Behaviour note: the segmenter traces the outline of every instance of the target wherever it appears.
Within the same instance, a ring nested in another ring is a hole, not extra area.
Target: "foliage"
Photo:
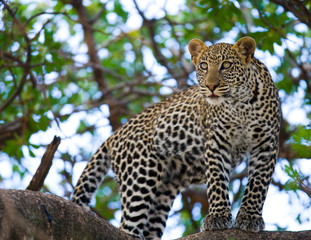
[[[311,189],[309,185],[308,187],[307,181],[308,177],[304,177],[302,173],[296,169],[294,168],[292,164],[290,164],[285,166],[285,171],[288,175],[290,178],[285,184],[284,186],[286,191],[290,191],[291,190],[297,193],[297,190],[304,190],[304,191],[310,198],[311,194]]]
[[[286,0],[287,6],[282,6],[282,1],[207,0],[193,1],[188,0],[179,6],[171,0],[164,4],[152,2],[146,4],[129,1],[96,0],[92,1],[9,1],[1,0],[0,4],[2,20],[0,24],[0,141],[1,155],[10,160],[13,174],[18,172],[21,182],[29,170],[25,161],[36,161],[41,148],[48,142],[45,132],[61,134],[76,150],[70,150],[71,146],[59,151],[58,163],[62,165],[57,171],[63,180],[57,186],[63,189],[63,194],[68,197],[73,189],[72,175],[74,167],[89,157],[103,139],[103,128],[107,131],[114,130],[134,114],[140,112],[147,106],[162,99],[173,92],[182,90],[196,82],[189,54],[186,49],[188,42],[193,38],[199,38],[210,44],[220,41],[228,41],[232,43],[240,37],[247,35],[255,39],[258,47],[257,56],[269,66],[277,86],[280,90],[284,116],[280,138],[280,157],[289,162],[285,171],[291,180],[277,184],[280,190],[301,190],[307,193],[310,188],[309,176],[304,176],[294,170],[298,159],[310,159],[310,136],[311,88],[311,58],[310,23],[305,20],[311,18],[310,3],[301,6],[301,2]],[[108,188],[113,189],[108,200],[100,189],[96,201],[96,209],[105,209],[100,213],[111,219],[116,210],[112,202],[117,201],[116,185],[108,184]],[[179,213],[181,222],[188,226],[186,234],[198,230],[199,223],[204,214],[200,214],[198,219],[192,211],[194,204],[192,200],[188,209],[185,203]],[[234,173],[231,188],[234,206],[238,206],[243,190],[243,181],[247,174],[245,168]],[[72,123],[73,119],[79,119],[73,133],[68,134],[63,126],[67,123]],[[202,205],[202,212],[206,212],[208,206]],[[296,116],[291,111],[302,113]],[[50,191],[49,186],[45,190]]]

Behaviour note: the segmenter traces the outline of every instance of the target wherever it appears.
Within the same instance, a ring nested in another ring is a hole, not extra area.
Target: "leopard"
[[[93,155],[82,173],[74,190],[72,201],[87,208],[94,193],[109,170],[112,169],[119,187],[122,215],[120,229],[132,236],[142,239],[158,239],[162,236],[173,201],[179,193],[191,185],[206,185],[209,210],[201,224],[201,231],[222,230],[232,228],[253,232],[264,231],[265,224],[262,215],[263,207],[274,170],[278,152],[281,111],[278,91],[266,66],[254,56],[257,42],[246,35],[233,44],[227,43],[218,43],[208,46],[202,41],[196,38],[189,42],[188,47],[195,69],[198,84],[158,102],[131,118],[105,141]],[[234,169],[243,161],[247,164],[248,179],[235,221],[232,218],[229,190],[230,177]]]

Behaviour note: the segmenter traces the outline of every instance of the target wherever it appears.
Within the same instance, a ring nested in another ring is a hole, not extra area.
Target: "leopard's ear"
[[[245,64],[247,66],[251,60],[251,59],[254,54],[256,46],[256,43],[254,39],[250,37],[244,37],[240,39],[234,44],[233,49],[235,49]]]
[[[205,43],[200,40],[195,38],[196,39],[193,39],[189,42],[188,47],[189,51],[191,55],[192,62],[196,65],[202,53],[207,47],[206,47]]]

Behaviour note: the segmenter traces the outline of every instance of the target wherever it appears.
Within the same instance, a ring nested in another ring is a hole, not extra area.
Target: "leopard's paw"
[[[265,226],[262,216],[256,215],[250,215],[244,214],[246,215],[238,215],[235,222],[234,227],[235,228],[240,229],[245,231],[254,232],[258,232],[263,230]]]
[[[216,215],[207,215],[204,219],[201,226],[201,231],[205,231],[216,230],[226,229],[231,228],[232,224],[232,216],[231,214],[223,215],[218,214]]]

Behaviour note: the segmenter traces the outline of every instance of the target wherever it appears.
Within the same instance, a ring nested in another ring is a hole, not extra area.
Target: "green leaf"
[[[36,157],[36,156],[30,148],[31,147],[28,148],[30,156],[34,158]]]

